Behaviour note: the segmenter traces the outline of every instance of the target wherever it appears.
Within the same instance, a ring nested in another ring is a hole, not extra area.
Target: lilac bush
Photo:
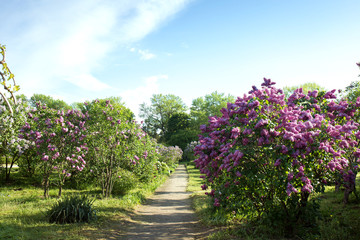
[[[168,146],[170,147],[163,146],[159,146],[159,151],[160,157],[159,161],[165,163],[166,163],[167,166],[171,168],[175,166],[182,157],[183,151],[177,146]]]
[[[258,218],[269,213],[275,209],[281,209],[285,221],[297,221],[302,215],[312,193],[323,191],[326,184],[336,181],[341,175],[344,185],[354,189],[355,179],[359,156],[356,142],[360,135],[357,123],[351,118],[357,114],[356,110],[360,105],[360,100],[356,103],[349,103],[342,101],[336,101],[335,90],[326,93],[315,91],[304,94],[301,89],[295,90],[286,103],[282,90],[274,87],[275,83],[269,79],[265,79],[261,89],[254,87],[250,92],[221,110],[222,116],[209,117],[209,124],[201,126],[202,134],[199,139],[200,144],[194,148],[198,157],[195,161],[196,165],[200,170],[205,183],[202,188],[212,190],[208,194],[213,198],[215,207],[219,207],[230,212],[240,212],[251,217]]]
[[[108,99],[94,100],[93,102],[85,104],[88,116],[89,135],[88,142],[90,148],[89,159],[90,170],[95,177],[99,180],[104,197],[110,197],[116,178],[123,177],[121,174],[125,170],[132,172],[137,177],[139,181],[149,181],[154,175],[155,167],[155,163],[157,156],[155,145],[152,141],[140,127],[141,126],[132,120],[133,115],[130,110],[124,107],[123,105]]]
[[[59,197],[61,196],[62,188],[66,179],[71,176],[73,171],[82,171],[86,166],[85,156],[88,150],[87,144],[85,143],[86,133],[85,121],[87,117],[79,111],[74,110],[62,111],[58,111],[48,108],[40,103],[37,103],[37,108],[28,113],[28,122],[25,123],[20,132],[19,137],[31,141],[36,151],[38,160],[40,164],[43,177],[44,196],[46,199],[49,195],[49,185],[52,178],[52,173],[57,173],[58,177]]]

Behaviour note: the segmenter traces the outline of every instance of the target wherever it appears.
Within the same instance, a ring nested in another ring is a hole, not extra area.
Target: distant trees
[[[192,104],[190,114],[197,127],[198,127],[203,124],[207,124],[208,122],[208,117],[217,115],[218,116],[221,114],[220,111],[222,108],[226,107],[228,102],[233,102],[235,101],[235,97],[230,95],[226,95],[223,93],[219,93],[216,91],[201,97],[197,98],[192,101]]]
[[[306,94],[309,92],[307,91],[312,91],[316,90],[321,91],[325,91],[327,90],[323,87],[313,82],[308,82],[310,83],[305,83],[297,86],[293,86],[289,87],[290,86],[285,86],[283,89],[285,96],[286,100],[296,89],[302,88],[303,93]]]
[[[184,150],[187,144],[188,143],[197,139],[197,135],[198,133],[197,129],[193,126],[191,117],[189,114],[185,113],[175,113],[169,120],[167,126],[168,130],[164,137],[164,142],[169,145],[172,146],[178,146],[182,149]]]
[[[161,94],[154,94],[151,99],[151,105],[149,106],[144,103],[140,105],[140,114],[139,112],[140,117],[144,119],[144,128],[147,133],[151,136],[159,140],[165,140],[163,139],[168,130],[168,122],[171,117],[175,114],[180,113],[184,113],[187,109],[185,104],[180,97],[170,94],[165,95]]]
[[[64,101],[59,99],[55,99],[52,97],[47,95],[41,94],[33,94],[33,95],[29,100],[31,106],[35,108],[37,103],[40,102],[44,105],[44,104],[49,108],[57,110],[69,110],[73,108]]]
[[[228,102],[232,102],[236,99],[230,95],[216,92],[194,99],[189,113],[188,109],[181,99],[180,97],[170,94],[169,95],[155,94],[151,99],[151,104],[149,107],[144,103],[140,105],[140,115],[144,120],[144,129],[147,133],[156,138],[161,142],[170,146],[179,146],[183,151],[189,143],[196,140],[200,131],[200,125],[208,123],[208,117],[221,114],[220,110],[225,107],[226,107]]]
[[[356,102],[356,100],[360,95],[360,82],[358,81],[352,81],[350,85],[346,87],[344,92],[343,93],[343,97],[345,97],[348,101],[355,102]],[[360,62],[356,64],[360,69]],[[359,76],[360,78],[360,75]]]

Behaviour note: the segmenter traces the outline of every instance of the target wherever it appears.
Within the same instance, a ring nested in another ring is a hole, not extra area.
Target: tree
[[[25,123],[27,118],[26,115],[26,109],[22,102],[18,101],[16,105],[11,101],[9,102],[13,112],[12,116],[5,106],[3,99],[0,99],[0,156],[5,158],[5,180],[8,181],[10,180],[10,175],[12,167],[16,164],[20,157],[23,153],[29,146],[29,142],[27,140],[21,139],[19,137],[20,130]]]
[[[2,56],[0,63],[2,65],[2,69],[0,72],[0,82],[3,87],[5,92],[0,91],[1,98],[0,99],[0,157],[5,156],[6,165],[5,170],[6,180],[9,180],[11,169],[14,163],[17,161],[25,146],[27,146],[26,142],[18,138],[18,131],[21,125],[22,125],[26,118],[24,111],[23,105],[17,101],[14,93],[18,91],[20,88],[15,81],[14,75],[9,68],[5,60],[6,58],[6,47],[0,44],[0,52]],[[10,166],[8,166],[9,161],[11,159]],[[12,87],[11,82],[13,85]]]
[[[191,119],[189,114],[185,113],[175,113],[169,120],[167,126],[168,131],[167,132],[164,137],[165,139],[165,143],[171,146],[178,146],[183,150],[184,150],[187,144],[197,139],[197,135],[198,131],[192,128]]]
[[[140,105],[140,114],[139,112],[140,117],[144,119],[144,130],[153,137],[160,139],[161,142],[165,139],[163,139],[168,130],[168,121],[174,114],[179,113],[184,113],[187,109],[185,104],[180,97],[170,94],[165,95],[161,94],[154,94],[151,99],[151,105],[149,106],[144,103]]]
[[[283,89],[283,91],[285,95],[285,99],[286,99],[297,89],[302,89],[303,93],[307,94],[310,91],[318,90],[319,91],[325,91],[327,90],[323,87],[313,82],[311,83],[305,83],[298,86],[294,86],[288,87],[290,86],[285,86]]]
[[[5,46],[0,44],[0,52],[2,56],[2,60],[0,62],[1,66],[2,64],[2,69],[0,72],[0,78],[1,76],[0,82],[3,86],[5,90],[5,92],[0,92],[1,97],[4,102],[4,104],[7,108],[11,115],[13,114],[13,110],[9,100],[13,102],[15,106],[17,103],[14,93],[16,92],[20,89],[19,85],[16,85],[14,75],[9,68],[5,60],[6,58],[6,48]],[[13,86],[7,82],[12,82],[14,86],[12,87]],[[10,97],[7,96],[7,94],[10,94]]]
[[[346,87],[344,92],[343,93],[343,97],[347,99],[347,100],[352,102],[356,102],[356,100],[360,95],[360,82],[358,81],[352,81],[350,85]],[[360,63],[357,63],[357,65],[360,69]],[[360,75],[359,76],[360,78]]]
[[[22,103],[25,107],[29,107],[30,103],[28,98],[27,100],[27,97],[23,94],[17,94],[16,97],[17,101],[20,101],[20,99]]]
[[[217,116],[221,114],[220,110],[225,107],[227,107],[227,103],[235,101],[235,97],[230,95],[227,95],[227,96],[223,93],[219,93],[216,91],[210,94],[206,95],[204,96],[206,97],[200,97],[193,100],[190,114],[194,121],[197,129],[198,129],[200,125],[205,124],[207,124],[209,116]]]
[[[37,103],[40,102],[41,102],[43,106],[44,104],[49,108],[51,108],[57,110],[68,110],[72,109],[65,101],[57,99],[55,99],[50,96],[49,96],[42,94],[32,94],[34,95],[30,98],[30,102],[31,106],[35,108]]]

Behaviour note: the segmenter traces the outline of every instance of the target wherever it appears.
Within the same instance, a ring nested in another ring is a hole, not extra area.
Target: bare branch
[[[4,95],[1,91],[0,94],[8,107],[8,108],[10,112],[12,116],[13,114],[13,110],[8,100],[5,95]]]
[[[17,104],[17,101],[13,93],[6,85],[6,81],[5,74],[1,72],[0,73],[1,77],[4,84],[4,89],[10,93],[12,98],[15,105]],[[3,65],[5,64],[6,52],[4,47],[0,45],[0,49],[2,50],[2,57],[3,55],[1,62],[0,60],[1,65]],[[10,69],[6,65],[6,69],[10,75],[11,79],[13,80],[14,86],[16,86],[16,82],[14,76],[12,78],[11,75],[13,75]],[[4,97],[2,98],[6,98],[4,94],[1,93],[1,95]],[[6,101],[7,102],[8,102],[7,98]]]

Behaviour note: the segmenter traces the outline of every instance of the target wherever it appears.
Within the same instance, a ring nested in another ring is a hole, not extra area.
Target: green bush
[[[68,196],[60,200],[51,207],[47,214],[50,223],[58,223],[62,224],[67,223],[88,222],[96,218],[96,211],[92,207],[94,200],[85,195],[75,195],[73,196]]]
[[[168,165],[164,162],[157,161],[156,163],[156,167],[159,173],[161,174],[165,174],[170,175],[170,171],[171,171]]]
[[[138,178],[137,178],[133,172],[124,169],[120,169],[119,174],[117,178],[114,183],[113,190],[113,194],[118,195],[124,195],[130,191],[132,189],[136,187],[139,182]]]

